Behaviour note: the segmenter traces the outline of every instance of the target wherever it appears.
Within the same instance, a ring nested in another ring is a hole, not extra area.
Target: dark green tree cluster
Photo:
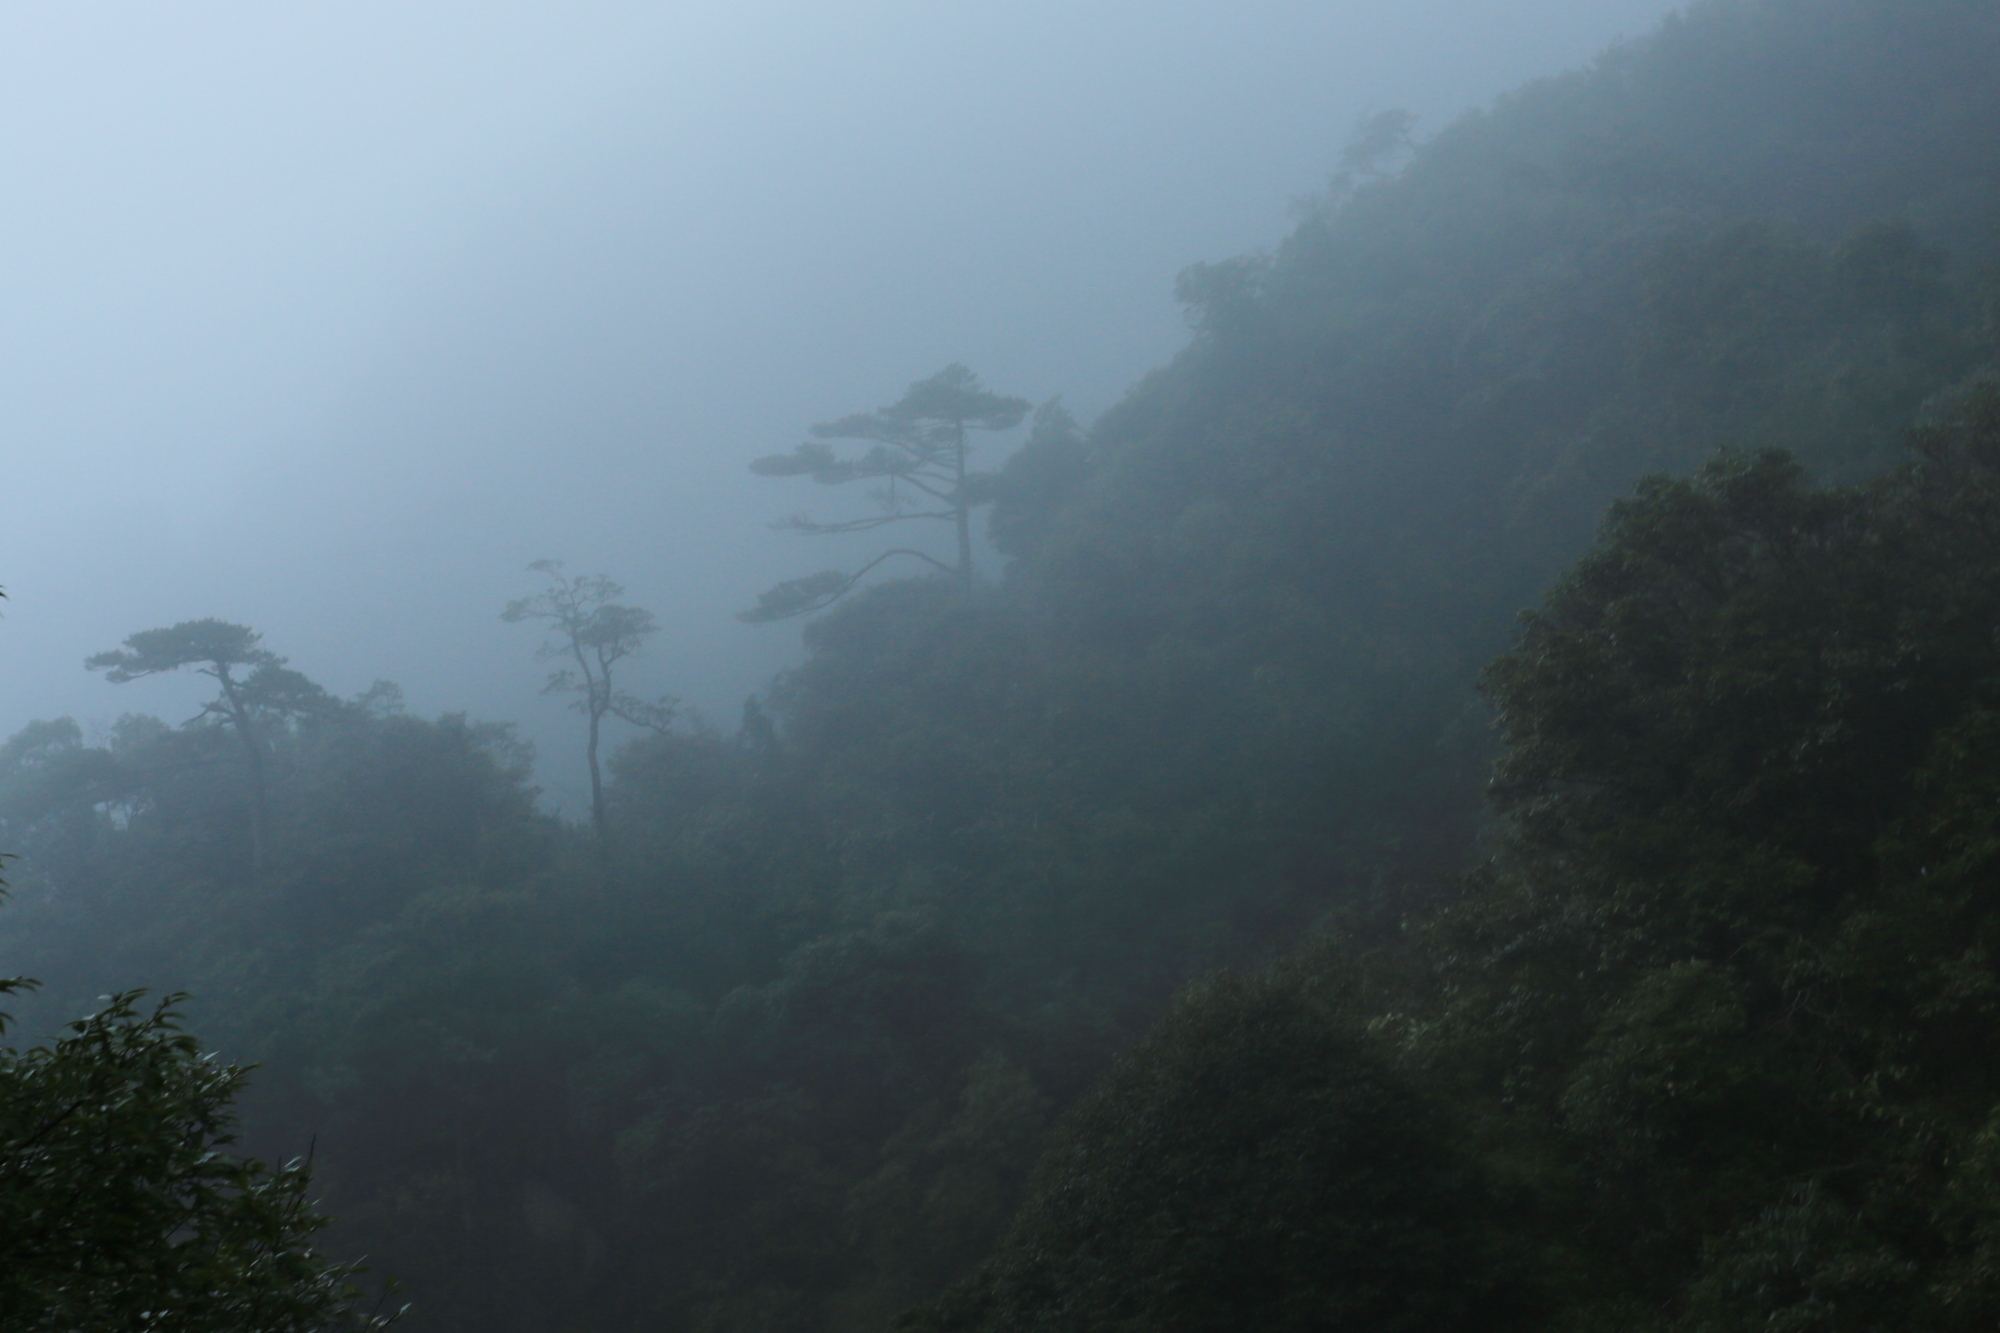
[[[409,717],[384,686],[260,731],[270,788],[270,856],[260,873],[249,852],[241,750],[227,728],[127,718],[95,745],[68,719],[28,727],[5,748],[0,832],[24,848],[20,900],[0,923],[0,948],[39,955],[52,986],[23,1016],[39,1027],[88,1003],[110,977],[188,985],[201,1026],[234,1055],[263,1063],[248,1104],[251,1147],[317,1139],[316,1184],[340,1219],[337,1243],[409,1279],[413,1327],[561,1327],[581,1310],[592,1319],[815,1319],[833,1298],[882,1320],[972,1263],[1007,1217],[1052,1111],[1087,1079],[1100,1034],[1009,1020],[982,994],[980,960],[923,915],[833,910],[814,834],[767,746],[695,732],[657,734],[620,752],[607,793],[615,852],[608,881],[600,842],[535,813],[521,757],[500,730]]]
[[[1918,433],[1911,462],[1871,486],[1813,492],[1782,456],[1725,458],[1691,482],[1656,481],[1612,513],[1603,541],[1530,620],[1521,646],[1488,672],[1507,746],[1494,788],[1513,835],[1485,885],[1438,926],[1441,1020],[1483,1065],[1484,1085],[1524,1141],[1568,1161],[1553,1190],[1589,1210],[1575,1247],[1605,1278],[1604,1310],[1675,1309],[1684,1327],[1985,1326],[2000,1292],[1977,1239],[1994,1226],[1986,1183],[2000,1087],[1993,1079],[1995,883],[1995,688],[2000,666],[2000,395],[1987,389],[1952,423]]]
[[[1226,974],[1201,985],[1073,1111],[1036,1171],[1028,1200],[994,1258],[935,1307],[898,1323],[904,1330],[1237,1329],[1503,1330],[1538,1326],[1539,1296],[1514,1268],[1522,1247],[1510,1245],[1497,1201],[1440,1110],[1351,1015],[1352,1001],[1311,978],[1280,976],[1245,980]]]
[[[1500,849],[1455,900],[1376,943],[1333,941],[1267,977],[1199,987],[1068,1119],[1007,1238],[978,1275],[902,1326],[915,1329],[1279,1328],[1980,1329],[1999,1315],[2000,1028],[2000,803],[2000,390],[1987,388],[1951,423],[1919,433],[1910,462],[1871,485],[1815,491],[1783,454],[1727,455],[1690,480],[1653,479],[1613,510],[1597,547],[1558,586],[1486,677],[1506,745],[1492,790],[1505,823]]]
[[[230,1152],[237,1136],[233,1104],[242,1092],[248,1071],[212,1061],[182,1028],[172,997],[146,1008],[137,994],[126,992],[68,1028],[55,1042],[23,1051],[0,1049],[0,1325],[27,1333],[67,1333],[75,1329],[158,1330],[162,1333],[321,1333],[384,1328],[393,1318],[358,1311],[357,1265],[330,1263],[314,1249],[314,1237],[329,1224],[308,1198],[308,1164],[297,1160],[277,1169]],[[0,980],[0,996],[17,993],[25,983]]]

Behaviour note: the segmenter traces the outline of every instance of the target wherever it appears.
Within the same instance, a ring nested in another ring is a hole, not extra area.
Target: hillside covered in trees
[[[804,662],[757,693],[734,732],[662,725],[616,750],[590,827],[539,812],[529,759],[499,726],[406,714],[392,686],[340,701],[251,638],[265,686],[184,727],[132,715],[99,742],[66,718],[34,724],[0,747],[0,845],[15,852],[0,957],[47,983],[16,1027],[52,1026],[114,988],[187,989],[204,1040],[260,1067],[243,1113],[247,1144],[280,1159],[316,1141],[316,1189],[341,1222],[322,1242],[404,1280],[413,1330],[1307,1329],[1989,1327],[2000,1304],[2000,1100],[1993,1047],[2000,507],[2000,12],[1969,0],[1711,0],[1583,70],[1530,85],[1410,148],[1354,155],[1273,252],[1188,269],[1189,347],[1087,427],[1050,404],[980,496],[1004,573],[874,581],[809,623]]]

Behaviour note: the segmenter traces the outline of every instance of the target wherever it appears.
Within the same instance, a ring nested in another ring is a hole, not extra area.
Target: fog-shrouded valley
[[[2000,225],[2000,11],[1982,0],[1630,0],[1612,4],[659,8],[23,5],[0,18],[11,311],[0,398],[12,487],[0,560],[0,990],[0,1328],[824,1331],[1990,1328],[2000,1309]]]

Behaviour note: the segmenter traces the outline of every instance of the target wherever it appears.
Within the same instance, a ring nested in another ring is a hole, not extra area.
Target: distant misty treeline
[[[1039,1329],[1989,1327],[2000,1299],[1991,1006],[2000,543],[1993,375],[2000,307],[2000,12],[1960,0],[1738,0],[1700,5],[1585,70],[1531,85],[1413,146],[1368,144],[1274,251],[1181,274],[1192,342],[1094,424],[1042,410],[998,473],[945,497],[940,536],[979,514],[1006,567],[794,587],[766,612],[814,611],[802,664],[759,690],[732,731],[659,723],[606,751],[592,827],[540,812],[527,759],[503,728],[309,692],[312,662],[283,663],[293,695],[250,716],[263,805],[251,823],[244,728],[130,717],[99,739],[62,719],[34,724],[0,748],[0,845],[16,852],[0,968],[46,979],[31,1026],[123,985],[188,988],[203,1038],[261,1066],[245,1113],[252,1146],[281,1157],[312,1142],[334,1245],[406,1280],[412,1330]],[[831,454],[767,459],[768,473],[951,465]],[[864,457],[900,424],[892,408],[846,421]],[[543,597],[579,587],[552,565]]]

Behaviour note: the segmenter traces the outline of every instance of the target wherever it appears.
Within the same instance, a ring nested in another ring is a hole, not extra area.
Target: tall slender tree
[[[808,476],[824,486],[875,480],[878,512],[846,520],[818,521],[800,513],[773,525],[815,535],[862,532],[898,523],[936,521],[952,525],[956,539],[955,564],[911,546],[882,552],[851,573],[831,570],[785,582],[762,594],[757,606],[740,617],[754,624],[809,613],[833,603],[876,566],[898,555],[913,558],[970,585],[973,579],[972,510],[993,498],[990,475],[971,471],[969,431],[1004,431],[1018,426],[1031,408],[1027,399],[1001,396],[986,390],[972,371],[956,362],[927,379],[913,383],[900,401],[885,408],[811,426],[812,439],[787,452],[756,459],[750,469],[759,476]],[[870,446],[859,454],[839,455],[828,441],[862,441]]]
[[[286,668],[286,659],[260,646],[262,635],[246,626],[209,618],[136,633],[124,640],[124,648],[96,654],[85,661],[86,670],[105,670],[107,680],[115,684],[189,668],[216,681],[220,691],[189,724],[216,722],[229,726],[241,744],[251,794],[250,827],[255,871],[261,875],[269,861],[269,801],[263,723],[315,710],[330,702],[322,689],[298,672]]]
[[[626,588],[604,575],[568,576],[561,560],[544,559],[533,562],[528,570],[544,575],[548,585],[537,595],[509,601],[500,617],[511,624],[529,620],[545,622],[550,631],[538,651],[539,659],[566,663],[550,673],[542,692],[548,695],[574,695],[571,706],[586,716],[588,725],[586,754],[591,785],[591,817],[600,850],[606,845],[605,809],[599,756],[602,724],[608,715],[662,733],[671,726],[677,701],[669,696],[650,702],[616,689],[612,675],[617,664],[637,651],[658,626],[651,612],[616,602]]]

